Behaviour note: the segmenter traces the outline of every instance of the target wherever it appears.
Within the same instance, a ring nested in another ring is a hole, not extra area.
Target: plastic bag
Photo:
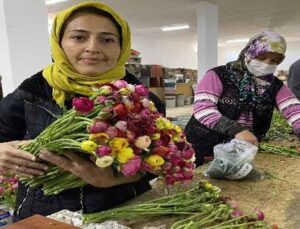
[[[262,175],[253,167],[252,162],[254,159],[258,150],[258,147],[247,142],[235,139],[234,139],[227,143],[223,144],[219,144],[214,147],[214,159],[211,163],[207,170],[205,171],[204,175],[212,178],[223,179],[235,180],[248,179],[262,179]]]

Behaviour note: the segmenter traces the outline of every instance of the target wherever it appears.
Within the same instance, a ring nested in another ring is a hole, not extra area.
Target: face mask
[[[272,74],[276,71],[277,65],[270,65],[260,61],[253,59],[248,63],[246,63],[247,68],[249,72],[256,76],[263,76]]]

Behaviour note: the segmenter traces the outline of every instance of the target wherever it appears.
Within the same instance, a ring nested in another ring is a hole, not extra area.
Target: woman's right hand
[[[29,176],[32,177],[38,175],[42,175],[48,169],[46,165],[42,163],[37,161],[37,158],[33,155],[25,151],[18,149],[19,145],[27,142],[29,141],[19,141],[17,142],[12,142],[0,143],[0,168],[1,170],[25,176]]]
[[[244,130],[235,135],[235,137],[236,139],[246,141],[254,145],[258,146],[258,140],[254,134],[248,130]]]

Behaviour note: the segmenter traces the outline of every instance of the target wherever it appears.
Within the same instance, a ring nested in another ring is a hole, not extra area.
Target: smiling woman
[[[70,109],[72,99],[75,97],[92,95],[94,87],[120,79],[124,80],[131,84],[141,84],[136,78],[125,71],[125,64],[129,56],[131,43],[129,26],[125,20],[107,5],[94,2],[83,2],[59,13],[54,21],[51,36],[51,51],[54,63],[47,66],[40,72],[25,80],[15,91],[4,98],[0,103],[0,169],[6,171],[32,177],[43,174],[48,170],[49,163],[54,164],[60,168],[76,175],[89,184],[80,189],[79,188],[68,190],[56,195],[45,196],[40,188],[29,188],[20,182],[17,197],[17,204],[14,219],[16,221],[34,214],[47,215],[63,209],[68,209],[73,211],[81,209],[88,213],[108,209],[150,189],[149,181],[150,177],[131,177],[115,176],[112,167],[100,168],[95,165],[92,158],[88,160],[84,159],[72,152],[67,152],[68,157],[60,156],[45,150],[42,158],[37,158],[29,153],[21,150],[10,141],[17,140],[33,139],[37,136],[61,115],[64,110]],[[155,95],[150,94],[150,99],[154,102],[160,113],[165,113],[165,107]]]

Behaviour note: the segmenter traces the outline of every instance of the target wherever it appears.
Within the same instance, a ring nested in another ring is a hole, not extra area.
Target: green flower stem
[[[259,149],[270,153],[272,153],[287,156],[296,157],[300,157],[300,153],[296,150],[280,146],[270,144],[266,143],[261,143],[259,147],[261,148]]]
[[[216,226],[212,227],[202,228],[205,229],[211,228],[218,229],[225,229],[240,228],[248,228],[244,226],[247,226],[254,225],[258,223],[258,221],[252,221],[254,222],[249,222],[233,225],[232,224],[230,225],[219,226],[222,224],[214,225]],[[261,226],[263,226],[262,224]],[[257,228],[256,226],[255,228]],[[266,228],[265,226],[264,228]]]
[[[206,227],[202,229],[219,229],[219,227],[223,225],[225,226],[230,223],[234,222],[238,222],[239,220],[244,219],[246,218],[246,220],[248,216],[252,216],[253,214],[254,213],[250,213],[239,217],[235,217],[227,221],[225,221],[217,225],[217,228],[216,226]],[[257,222],[256,220],[255,222]]]
[[[134,206],[127,206],[91,214],[87,214],[83,215],[83,219],[85,223],[90,223],[101,222],[105,220],[112,219],[121,219],[139,216],[145,216],[154,215],[156,216],[169,214],[174,215],[180,215],[182,214],[193,215],[195,211],[199,211],[204,204],[212,200],[208,197],[212,196],[214,199],[216,195],[213,191],[212,193],[207,192],[202,188],[195,188],[190,190],[181,192],[176,194],[165,197],[162,197],[154,200],[148,201],[145,203]]]

